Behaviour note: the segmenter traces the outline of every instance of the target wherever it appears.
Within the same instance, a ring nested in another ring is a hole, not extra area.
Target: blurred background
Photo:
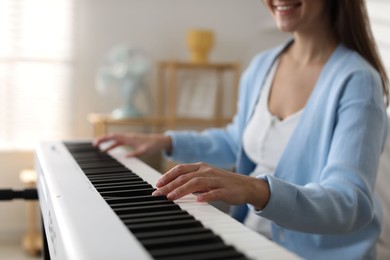
[[[90,139],[97,135],[96,122],[103,119],[91,119],[91,115],[108,115],[122,103],[120,93],[99,92],[96,85],[99,70],[106,61],[107,53],[119,44],[134,46],[146,53],[151,64],[150,74],[142,92],[144,96],[138,100],[143,119],[152,117],[162,96],[156,89],[161,81],[156,69],[164,61],[177,61],[191,63],[189,50],[187,46],[187,34],[189,30],[198,28],[210,30],[214,33],[214,43],[208,57],[208,64],[234,64],[240,74],[256,53],[286,41],[290,36],[279,32],[260,0],[199,0],[195,1],[181,0],[0,0],[0,188],[21,189],[31,184],[20,174],[25,170],[34,169],[34,145],[40,140],[56,140],[82,138]],[[0,203],[0,259],[11,259],[4,255],[13,248],[22,252],[14,260],[25,254],[22,241],[29,228],[30,211],[29,204],[24,201],[6,201]],[[382,57],[390,74],[390,19],[386,11],[390,10],[390,3],[382,0],[367,0],[369,12]],[[124,124],[117,129],[113,127],[111,131],[130,131],[132,124]],[[35,208],[36,228],[39,232],[39,209]],[[228,85],[236,85],[235,75],[227,78]],[[159,104],[165,109],[169,109],[169,102]],[[141,121],[139,131],[147,131]],[[148,122],[147,126],[151,127],[158,121]],[[196,123],[186,128],[198,127]],[[235,91],[234,86],[229,91]]]

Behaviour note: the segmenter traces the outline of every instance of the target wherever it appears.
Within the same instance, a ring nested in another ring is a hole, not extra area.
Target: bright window
[[[73,19],[74,11],[73,0],[0,0],[0,149],[32,149],[37,140],[44,140],[62,138],[69,135],[70,105],[70,94],[73,77]]]
[[[390,77],[390,18],[389,14],[390,8],[390,0],[368,0],[367,2],[368,12],[370,17],[373,33],[377,43],[382,60],[385,66],[389,77]]]

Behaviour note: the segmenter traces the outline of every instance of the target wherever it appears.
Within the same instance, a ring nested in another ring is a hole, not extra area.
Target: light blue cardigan
[[[386,111],[383,100],[382,85],[379,75],[360,55],[340,44],[334,52],[324,67],[277,167],[274,174],[261,176],[270,184],[271,196],[267,206],[257,214],[273,221],[272,228],[272,236],[274,241],[303,257],[309,259],[375,259],[375,244],[380,231],[380,209],[372,194],[380,155],[383,147],[387,130]],[[238,110],[232,123],[223,129],[210,129],[199,133],[192,131],[166,132],[173,138],[173,148],[172,159],[184,162],[195,162],[200,161],[224,168],[235,167],[237,173],[249,175],[256,165],[248,159],[242,147],[243,132],[252,114],[265,79],[272,64],[287,44],[285,44],[267,52],[257,55],[243,74],[240,83]],[[240,221],[244,219],[248,206],[235,206],[231,215]]]

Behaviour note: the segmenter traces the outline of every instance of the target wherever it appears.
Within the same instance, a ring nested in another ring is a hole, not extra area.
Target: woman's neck
[[[302,66],[310,65],[314,64],[318,65],[325,64],[328,59],[336,48],[339,42],[337,38],[333,32],[330,28],[319,28],[308,33],[298,32],[294,32],[294,41],[290,48],[287,51],[289,56]]]

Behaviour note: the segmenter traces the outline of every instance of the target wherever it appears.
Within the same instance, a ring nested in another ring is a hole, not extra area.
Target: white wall
[[[131,43],[141,47],[156,61],[168,59],[187,60],[189,56],[185,43],[186,31],[190,28],[208,28],[214,30],[216,34],[216,45],[211,54],[211,61],[232,61],[241,63],[241,67],[245,67],[253,55],[258,52],[283,41],[287,36],[276,31],[272,19],[260,0],[200,0],[194,1],[180,0],[78,0],[76,47],[76,71],[74,101],[74,131],[77,136],[85,137],[91,135],[91,127],[86,120],[87,114],[91,112],[109,112],[118,104],[118,100],[107,101],[97,94],[94,85],[95,74],[102,61],[104,55],[109,48],[116,44],[123,42]]]
[[[7,241],[17,241],[21,239],[22,233],[26,230],[27,214],[26,205],[25,201],[19,200],[15,200],[11,201],[0,201],[0,243]],[[0,188],[6,188],[21,189],[25,188],[19,179],[19,174],[22,169],[28,169],[33,167],[33,156],[31,152],[11,151],[0,151]]]
[[[127,42],[141,47],[156,61],[166,59],[173,59],[188,60],[188,52],[185,45],[185,35],[188,28],[206,28],[213,29],[216,33],[216,45],[211,55],[211,61],[238,61],[244,68],[254,54],[285,40],[288,36],[280,34],[274,29],[272,21],[264,7],[261,0],[163,0],[75,0],[76,4],[75,31],[75,81],[72,104],[73,108],[73,133],[75,137],[91,137],[92,129],[86,119],[88,112],[110,112],[119,101],[106,102],[96,92],[94,85],[95,72],[102,62],[103,56],[109,48],[118,43]],[[1,152],[0,157],[0,187],[22,188],[18,175],[21,169],[33,167],[33,152]],[[0,241],[19,239],[25,227],[25,204],[21,201],[0,203]]]

